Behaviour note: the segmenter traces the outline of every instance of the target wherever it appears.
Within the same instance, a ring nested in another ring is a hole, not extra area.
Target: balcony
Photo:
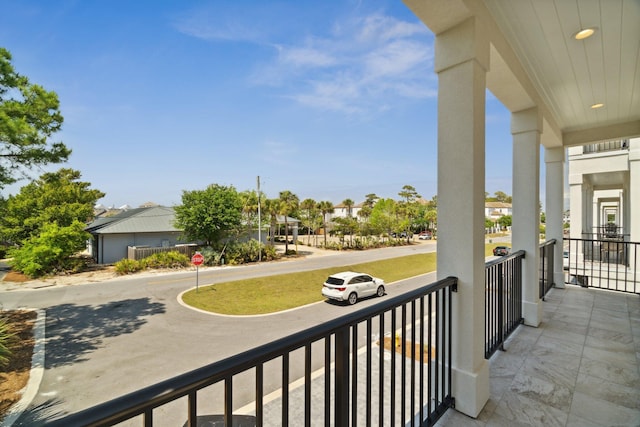
[[[625,139],[626,140],[620,140],[601,142],[601,143],[585,145],[583,148],[583,154],[599,153],[612,151],[627,150],[629,149],[629,141]]]
[[[471,419],[456,411],[448,411],[436,425],[443,426],[512,425],[517,421],[518,425],[599,426],[622,425],[640,425],[640,366],[638,354],[640,347],[640,299],[638,295],[568,286],[564,289],[554,288],[545,296],[543,321],[538,328],[520,326],[505,344],[505,352],[497,352],[490,360],[490,399],[478,419]]]
[[[545,271],[553,271],[553,249],[555,245],[553,240],[541,246],[542,266],[540,297],[543,301],[543,320],[537,328],[522,325],[520,285],[522,251],[486,264],[486,334],[485,352],[490,368],[490,398],[476,420],[455,411],[455,390],[452,386],[451,356],[456,335],[451,322],[451,311],[456,301],[457,279],[448,278],[282,339],[59,420],[50,425],[132,425],[166,425],[167,416],[191,426],[211,425],[226,420],[226,425],[266,426],[295,425],[435,425],[442,426],[511,425],[515,422],[525,425],[638,425],[640,421],[640,371],[637,353],[640,348],[640,300],[636,294],[578,287],[551,288]],[[390,349],[382,345],[388,339]]]

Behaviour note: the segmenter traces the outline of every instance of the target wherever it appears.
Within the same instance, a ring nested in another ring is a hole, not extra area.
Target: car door
[[[358,277],[361,285],[361,290],[362,288],[361,294],[364,296],[370,296],[376,293],[376,283],[374,282],[372,277],[367,275],[362,275]]]

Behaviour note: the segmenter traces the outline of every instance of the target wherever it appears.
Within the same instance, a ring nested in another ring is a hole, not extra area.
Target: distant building
[[[345,218],[350,217],[358,219],[359,218],[358,214],[364,205],[364,203],[355,204],[349,208],[349,207],[343,204],[339,204],[334,206],[334,213],[329,216],[328,221],[337,218]]]
[[[508,203],[500,202],[485,202],[485,217],[495,221],[501,217],[508,215],[512,215],[512,204]]]

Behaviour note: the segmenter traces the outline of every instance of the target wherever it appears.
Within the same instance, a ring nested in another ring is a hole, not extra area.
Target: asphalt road
[[[230,317],[202,313],[185,307],[176,298],[181,292],[195,286],[195,272],[129,278],[104,282],[24,291],[0,292],[0,307],[4,309],[25,308],[41,308],[46,310],[45,372],[37,394],[28,409],[15,425],[35,426],[44,424],[49,420],[86,408],[222,359],[375,303],[376,298],[361,301],[353,307],[323,302],[280,313],[263,316]],[[204,285],[218,282],[358,263],[419,253],[436,251],[435,241],[411,246],[356,252],[346,252],[295,260],[236,267],[226,267],[199,271],[199,285]],[[435,281],[435,273],[387,285],[387,295],[393,296]],[[185,412],[168,407],[156,415],[156,421],[163,420],[159,425],[182,425]],[[239,385],[234,385],[234,391],[243,390],[242,378]],[[237,399],[237,405],[244,405],[242,397]],[[173,406],[185,406],[185,402],[178,402]]]

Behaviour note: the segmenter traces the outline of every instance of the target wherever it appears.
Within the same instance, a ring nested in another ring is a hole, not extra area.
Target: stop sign
[[[198,266],[204,263],[204,257],[201,253],[197,252],[192,256],[191,260],[192,264]]]

